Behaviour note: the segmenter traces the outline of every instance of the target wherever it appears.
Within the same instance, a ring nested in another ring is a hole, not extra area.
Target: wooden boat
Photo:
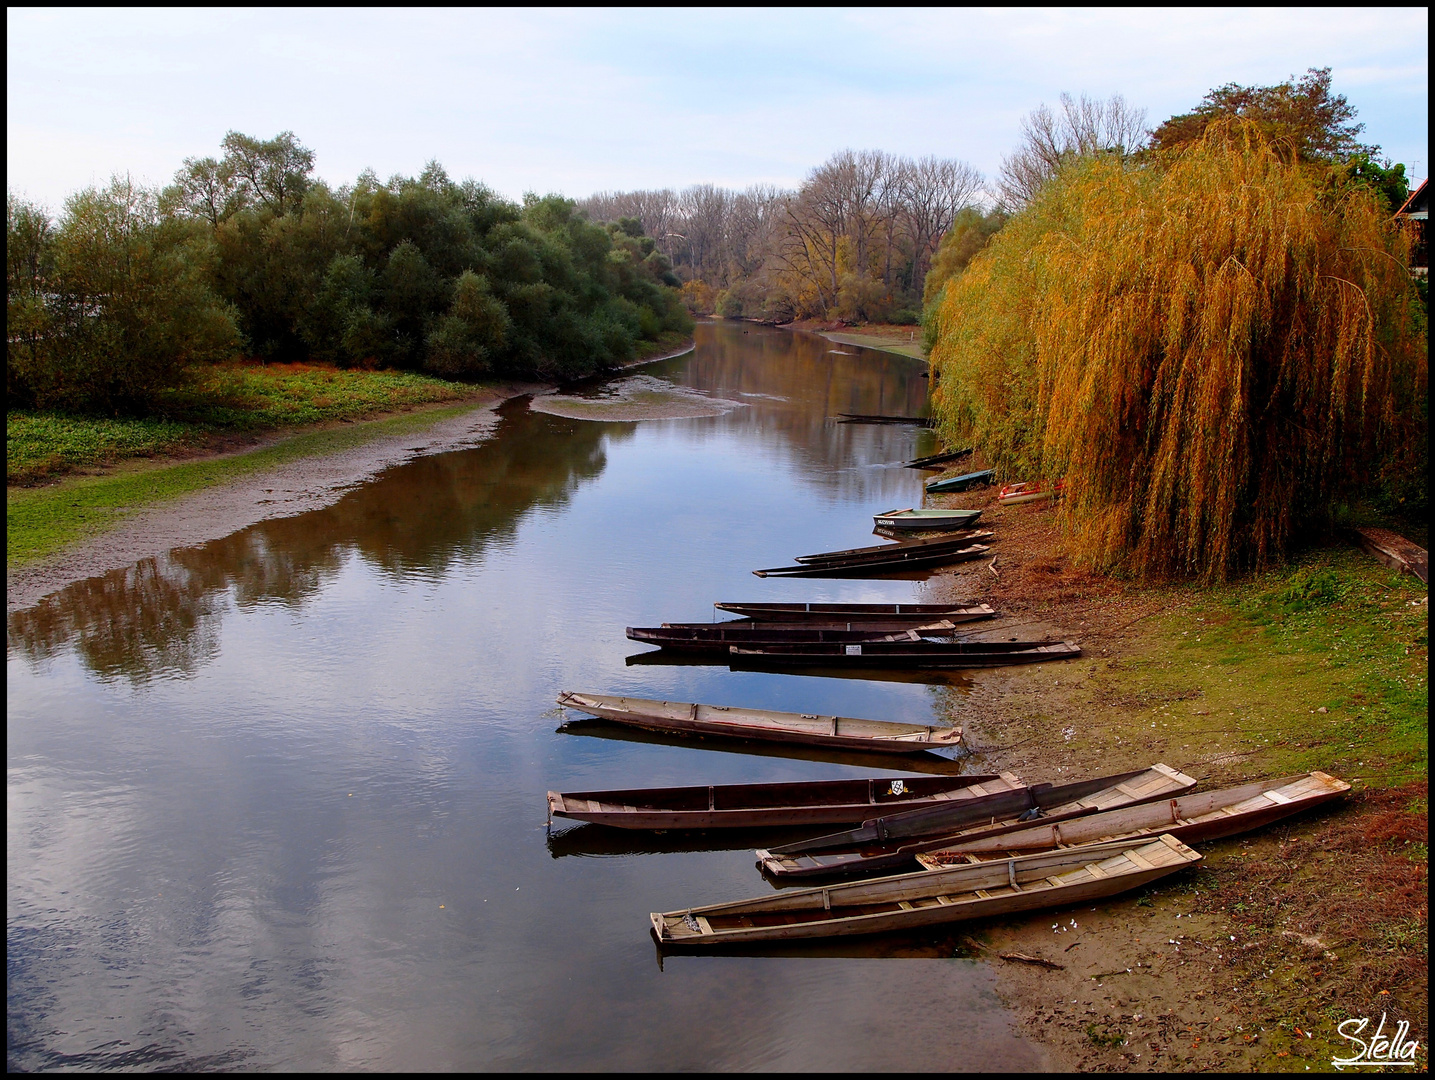
[[[563,817],[627,829],[709,829],[785,827],[859,822],[877,810],[912,809],[963,802],[1025,787],[1016,776],[1008,773],[961,776],[933,776],[679,787],[558,793],[547,792],[550,817]]]
[[[838,644],[906,641],[922,642],[922,633],[949,633],[956,628],[952,623],[934,623],[888,631],[873,628],[843,629],[814,628],[806,624],[778,624],[774,626],[757,626],[743,622],[673,626],[626,628],[626,636],[630,639],[672,650],[725,654],[732,644],[754,647],[782,644]]]
[[[973,452],[973,448],[965,448],[952,451],[946,451],[914,459],[903,463],[904,467],[922,469],[939,469],[948,463],[968,456]]]
[[[737,629],[750,628],[763,631],[800,628],[815,630],[846,630],[876,633],[895,633],[913,629],[922,633],[940,637],[952,634],[958,625],[952,620],[927,616],[922,618],[911,617],[883,619],[870,618],[853,620],[769,621],[742,619],[723,622],[693,623],[663,622],[662,628],[701,628],[724,627]]]
[[[812,564],[870,559],[881,560],[899,554],[922,551],[933,552],[950,549],[956,549],[990,539],[993,535],[992,531],[963,530],[925,539],[912,539],[889,543],[795,557],[795,563]]]
[[[766,874],[781,881],[917,870],[919,854],[947,847],[961,838],[1000,836],[1027,828],[1023,821],[1040,813],[1044,822],[1066,822],[1105,811],[1185,794],[1196,785],[1196,779],[1158,762],[1148,769],[1125,772],[1073,783],[1032,785],[1024,791],[1003,793],[959,806],[940,807],[882,816],[862,822],[861,827],[757,851],[757,866]]]
[[[848,561],[840,560],[754,570],[754,575],[761,577],[775,576],[794,577],[864,577],[929,568],[978,559],[990,551],[989,545],[969,544],[955,549],[938,548],[898,551],[885,559],[862,557]]]
[[[986,604],[966,602],[951,605],[936,604],[826,602],[812,603],[804,602],[716,602],[714,608],[742,616],[771,621],[825,621],[877,619],[903,619],[922,622],[937,620],[960,622],[992,618],[997,613]]]
[[[703,736],[714,735],[899,754],[955,747],[961,743],[961,728],[911,724],[827,715],[803,714],[564,691],[558,698],[558,704],[610,720],[646,729]]]
[[[990,667],[1076,658],[1081,655],[1080,646],[1070,642],[1026,641],[1007,642],[989,641],[942,642],[923,640],[851,643],[776,644],[763,646],[730,646],[731,667],[796,666],[939,668]]]
[[[1152,839],[1082,846],[999,860],[827,886],[784,891],[746,900],[650,914],[651,929],[660,947],[697,949],[759,942],[905,931],[954,922],[1090,902],[1145,885],[1201,861],[1201,855],[1173,837],[1165,835]]]
[[[931,428],[935,425],[934,419],[927,417],[839,413],[836,417],[837,422],[846,423],[889,424],[904,424]]]
[[[909,530],[939,530],[950,531],[971,528],[981,516],[982,510],[938,509],[918,509],[909,508],[885,512],[874,516],[875,525],[883,528]]]
[[[1035,482],[1028,482],[1008,484],[999,489],[997,500],[999,505],[1011,505],[1048,499],[1054,496],[1058,497],[1062,494],[1063,482],[1059,479],[1053,486],[1046,488]]]
[[[1328,801],[1349,790],[1349,784],[1321,772],[1311,772],[1107,811],[1061,822],[1043,821],[999,834],[959,838],[948,846],[916,854],[918,864],[932,870],[951,864],[1000,857],[1010,852],[1041,850],[1117,840],[1125,841],[1167,833],[1188,844],[1215,840],[1257,829]]]
[[[990,485],[995,471],[988,469],[943,479],[932,481],[926,484],[925,490],[930,493],[943,493],[962,492],[979,485]]]

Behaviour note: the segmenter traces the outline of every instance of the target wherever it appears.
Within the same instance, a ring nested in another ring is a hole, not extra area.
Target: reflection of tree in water
[[[631,438],[633,425],[600,425],[533,414],[520,402],[508,409],[494,438],[473,449],[424,458],[389,470],[320,511],[263,522],[202,546],[180,549],[67,587],[8,619],[8,645],[38,664],[73,642],[84,664],[102,678],[126,677],[137,684],[162,675],[189,675],[218,652],[220,623],[230,589],[240,608],[275,602],[298,607],[337,573],[351,550],[390,573],[442,574],[454,561],[478,559],[491,544],[510,541],[524,512],[535,506],[562,506],[581,480],[596,476],[605,465],[605,440]]]
[[[692,357],[647,369],[718,395],[745,401],[752,407],[723,417],[724,428],[765,440],[780,439],[804,466],[803,478],[844,497],[865,498],[883,488],[910,485],[911,475],[892,476],[841,468],[861,457],[856,448],[870,445],[872,428],[830,420],[841,413],[908,416],[929,414],[927,380],[921,377],[921,362],[850,345],[839,345],[816,335],[742,324],[704,324],[697,328],[698,349]]]

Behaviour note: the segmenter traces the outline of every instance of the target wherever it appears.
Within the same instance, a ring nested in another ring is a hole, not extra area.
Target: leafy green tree
[[[1171,117],[1152,132],[1151,143],[1154,150],[1169,150],[1197,142],[1215,120],[1240,118],[1253,122],[1272,144],[1285,147],[1302,160],[1329,163],[1344,162],[1356,155],[1376,156],[1380,148],[1359,143],[1358,138],[1365,124],[1354,122],[1355,110],[1343,95],[1331,94],[1331,68],[1309,68],[1306,75],[1271,86],[1242,86],[1233,82],[1211,90],[1193,111]]]
[[[70,198],[53,239],[52,256],[38,294],[44,309],[44,325],[35,348],[19,360],[12,355],[8,382],[21,386],[23,398],[38,407],[118,413],[143,411],[153,405],[161,391],[179,384],[192,364],[229,358],[240,344],[231,311],[212,292],[208,271],[213,252],[209,230],[159,214],[157,192],[136,185],[127,178],[115,178],[107,188],[83,190]]]
[[[224,160],[215,170],[225,172],[244,189],[248,197],[280,217],[297,209],[309,184],[309,174],[313,171],[314,152],[298,143],[292,131],[284,131],[271,140],[262,140],[231,130],[223,139]]]

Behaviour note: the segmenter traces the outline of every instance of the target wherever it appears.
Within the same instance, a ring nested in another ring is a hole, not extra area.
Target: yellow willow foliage
[[[974,438],[1007,479],[1066,478],[1060,517],[1082,562],[1148,574],[1197,574],[1211,579],[1279,557],[1298,532],[1327,520],[1332,502],[1369,481],[1380,446],[1415,436],[1427,387],[1427,350],[1408,273],[1409,239],[1363,190],[1334,191],[1317,170],[1288,162],[1246,127],[1226,126],[1171,158],[1138,167],[1101,159],[1068,169],[1006,227],[944,296],[932,362],[941,369],[935,404],[948,439]]]

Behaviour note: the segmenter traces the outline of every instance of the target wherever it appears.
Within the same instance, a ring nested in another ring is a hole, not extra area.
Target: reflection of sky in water
[[[916,363],[864,353],[861,394],[813,375],[821,339],[704,328],[697,356],[651,368],[660,377],[769,396],[724,417],[605,426],[511,411],[494,444],[396,469],[323,511],[251,530],[69,591],[11,619],[8,665],[10,1062],[12,1067],[525,1068],[950,1068],[956,1044],[1003,1052],[1015,1067],[1036,1061],[1008,1031],[984,972],[962,961],[876,958],[902,943],[852,947],[828,957],[670,958],[660,973],[645,925],[648,911],[766,892],[747,849],[554,858],[544,840],[544,790],[816,778],[872,773],[853,766],[684,746],[556,734],[555,693],[575,689],[923,721],[943,690],[915,684],[730,672],[721,666],[628,667],[624,626],[713,618],[715,600],[901,600],[917,595],[911,581],[760,581],[749,572],[802,553],[871,543],[871,514],[920,501],[923,473],[884,466],[926,450],[928,436],[908,428],[829,424],[831,411],[907,412],[922,403]],[[931,1014],[911,1017],[914,985]]]

